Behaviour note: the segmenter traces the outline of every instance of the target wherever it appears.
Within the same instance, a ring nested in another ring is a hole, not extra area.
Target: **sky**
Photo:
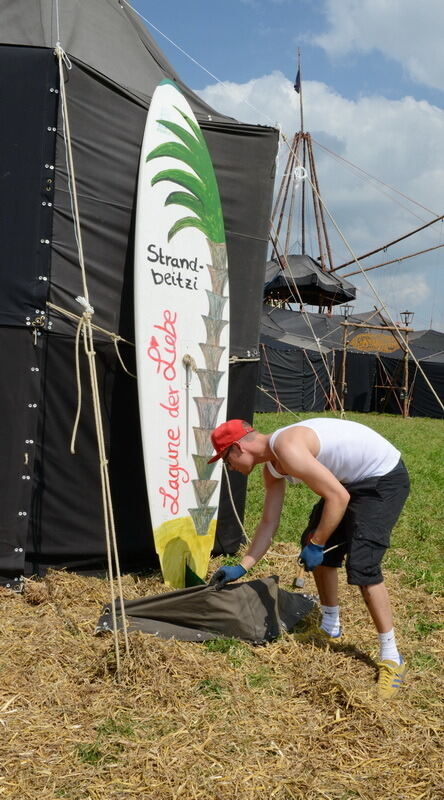
[[[293,87],[300,50],[305,130],[312,134],[320,189],[329,222],[330,238],[335,265],[360,255],[386,243],[444,214],[444,50],[442,43],[444,0],[319,0],[162,0],[132,0],[133,7],[145,18],[148,29],[182,79],[215,109],[244,122],[277,127],[289,138],[300,127],[299,98]],[[444,331],[444,247],[367,273],[349,278],[357,288],[354,312],[380,308],[382,299],[396,322],[405,308],[414,312],[413,326],[418,330],[431,327]],[[439,221],[404,241],[360,263],[365,267],[444,244],[444,221]],[[277,191],[288,151],[283,141],[278,154]],[[296,225],[290,234],[294,252],[300,252],[300,236]],[[317,257],[314,230],[308,234],[307,251]],[[338,272],[344,274],[355,266]]]

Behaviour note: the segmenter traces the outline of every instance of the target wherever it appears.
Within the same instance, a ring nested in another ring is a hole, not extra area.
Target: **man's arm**
[[[263,470],[263,479],[266,492],[261,520],[256,529],[254,537],[246,554],[240,564],[247,570],[256,564],[266,552],[270,546],[273,536],[277,529],[279,524],[285,493],[285,478],[279,479],[273,477],[270,473],[266,464]]]
[[[302,434],[296,444],[287,447],[282,433],[277,442],[276,453],[280,463],[287,473],[301,479],[307,486],[324,499],[324,508],[318,525],[312,536],[312,542],[323,546],[330,536],[342,520],[350,499],[350,495],[344,487],[327,468],[314,458]]]

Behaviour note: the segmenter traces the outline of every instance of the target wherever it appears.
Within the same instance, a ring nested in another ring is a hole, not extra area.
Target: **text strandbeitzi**
[[[198,264],[197,257],[191,259],[174,257],[164,253],[162,247],[157,247],[154,243],[147,246],[147,259],[149,263],[157,264],[169,268],[170,271],[157,271],[151,267],[151,272],[154,285],[160,285],[163,283],[169,286],[177,286],[181,288],[192,290],[197,290],[198,272],[204,269],[204,265]]]

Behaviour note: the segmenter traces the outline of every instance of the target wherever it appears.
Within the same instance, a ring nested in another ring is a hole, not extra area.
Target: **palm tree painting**
[[[158,550],[164,575],[168,572],[177,576],[168,582],[174,585],[184,585],[179,574],[185,572],[186,564],[201,578],[205,578],[210,554],[214,541],[217,505],[211,505],[211,499],[219,482],[211,478],[215,464],[206,463],[213,451],[210,434],[219,421],[218,415],[226,397],[218,397],[218,387],[225,370],[218,369],[225,347],[221,345],[221,334],[228,322],[224,315],[224,308],[228,299],[228,274],[224,224],[216,178],[210,155],[204,137],[196,120],[188,113],[175,105],[179,122],[159,118],[156,122],[171,134],[171,138],[155,147],[146,155],[146,162],[165,157],[169,159],[168,167],[156,173],[151,179],[151,187],[165,181],[175,185],[164,200],[164,206],[176,206],[181,212],[168,230],[168,243],[180,232],[188,228],[197,229],[205,236],[209,250],[209,262],[206,266],[209,272],[211,289],[207,289],[208,309],[201,315],[206,333],[206,341],[199,342],[200,356],[188,361],[188,370],[191,362],[200,382],[200,394],[192,398],[197,408],[198,425],[193,427],[194,441],[191,460],[194,467],[193,487],[195,499],[195,506],[188,509],[189,517],[170,521],[161,527],[167,526],[163,532],[155,532],[156,546],[161,542]],[[171,159],[178,164],[171,166]]]

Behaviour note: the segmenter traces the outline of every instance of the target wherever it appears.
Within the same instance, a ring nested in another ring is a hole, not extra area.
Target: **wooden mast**
[[[296,192],[300,184],[301,191],[300,220],[300,251],[302,255],[306,255],[308,208],[307,210],[308,190],[306,182],[297,171],[298,166],[303,168],[303,177],[308,176],[312,187],[312,196],[313,212],[316,229],[316,239],[318,247],[318,252],[312,254],[313,259],[319,262],[321,269],[326,272],[334,270],[332,255],[323,207],[320,197],[319,183],[312,143],[311,135],[304,130],[304,115],[300,49],[298,47],[297,58],[297,70],[294,86],[295,91],[299,94],[300,129],[293,136],[290,149],[274,206],[271,219],[274,226],[274,239],[277,247],[282,229],[285,224],[285,243],[283,249],[283,258],[279,260],[285,269],[291,245],[291,238],[296,202]],[[285,215],[288,208],[288,217],[285,221]],[[319,312],[323,310],[324,306],[319,306]]]

